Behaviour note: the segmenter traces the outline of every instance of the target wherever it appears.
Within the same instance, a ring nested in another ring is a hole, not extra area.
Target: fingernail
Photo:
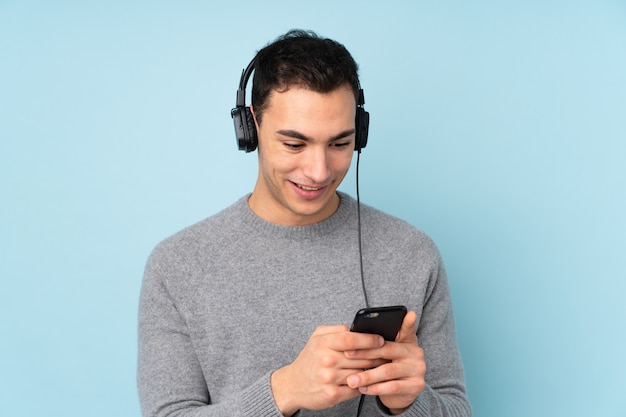
[[[359,378],[357,376],[353,375],[349,377],[348,376],[347,382],[349,387],[353,388],[357,387],[359,382]]]

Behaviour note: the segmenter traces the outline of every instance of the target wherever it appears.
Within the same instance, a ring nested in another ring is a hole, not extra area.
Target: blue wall
[[[626,226],[626,4],[621,1],[439,2],[389,1],[383,3],[319,1],[301,5],[291,2],[230,2],[218,5],[200,1],[162,2],[47,2],[0,0],[0,404],[8,416],[136,416],[139,412],[134,380],[137,300],[144,263],[152,247],[163,237],[224,207],[252,188],[256,173],[256,155],[237,152],[229,113],[241,70],[259,47],[292,27],[310,28],[343,42],[359,61],[371,122],[370,143],[361,156],[361,189],[363,201],[402,217],[431,234],[441,248],[449,273],[471,400],[477,417],[625,416],[626,277],[624,262]],[[342,189],[354,194],[354,176],[349,176]]]

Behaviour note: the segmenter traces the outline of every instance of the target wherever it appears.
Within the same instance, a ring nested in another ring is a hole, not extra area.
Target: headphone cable
[[[361,149],[359,148],[357,152],[356,175],[356,186],[357,208],[357,215],[358,237],[359,256],[360,274],[362,289],[365,300],[366,307],[369,307],[369,302],[365,286],[362,249],[361,219],[359,183],[359,173],[360,159]],[[365,397],[365,394],[361,394],[359,400],[356,417],[360,417],[361,412]]]
[[[360,199],[359,184],[359,173],[360,157],[361,151],[359,148],[357,152],[356,175],[356,186],[357,208],[357,215],[358,237],[359,258],[360,272],[361,284],[366,306],[369,308],[369,302],[366,290],[365,284],[363,263],[362,244],[361,221]]]

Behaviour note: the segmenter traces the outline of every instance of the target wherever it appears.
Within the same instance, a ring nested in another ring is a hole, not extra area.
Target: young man
[[[143,416],[281,416],[304,415],[337,416],[356,415],[360,395],[365,395],[361,415],[467,416],[471,414],[455,337],[451,301],[443,265],[433,241],[407,223],[364,205],[359,214],[356,200],[336,190],[350,167],[353,151],[365,145],[361,96],[356,64],[344,46],[309,32],[291,31],[261,50],[255,58],[252,103],[249,112],[253,151],[258,140],[259,175],[253,192],[223,211],[168,238],[157,246],[147,262],[140,303],[138,383]],[[367,302],[374,306],[405,305],[410,309],[394,342],[386,342],[378,335],[350,332],[346,325]]]

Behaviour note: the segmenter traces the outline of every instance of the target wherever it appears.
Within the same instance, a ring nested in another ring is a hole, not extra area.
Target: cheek
[[[349,169],[351,165],[352,157],[352,152],[349,153],[341,154],[336,155],[332,160],[332,169],[337,173],[341,173],[343,177]]]
[[[293,158],[286,157],[278,155],[270,150],[268,152],[264,152],[260,150],[258,163],[259,163],[260,170],[270,175],[274,175],[283,173],[287,173],[295,169],[294,167],[298,165]]]
[[[299,165],[297,159],[292,156],[275,156],[273,160],[273,171],[279,173],[283,174],[291,172],[297,169]]]

